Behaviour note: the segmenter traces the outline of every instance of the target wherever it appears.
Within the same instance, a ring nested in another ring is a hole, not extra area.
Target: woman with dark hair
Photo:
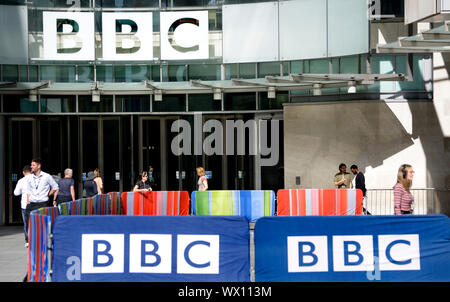
[[[144,171],[140,173],[140,179],[135,185],[133,189],[133,192],[147,192],[152,191],[152,189],[148,181],[148,173],[145,171]]]
[[[414,172],[411,165],[404,164],[399,167],[397,177],[397,182],[394,187],[394,211],[395,215],[413,214],[413,207],[414,198],[410,191],[412,185],[412,181],[414,176]]]

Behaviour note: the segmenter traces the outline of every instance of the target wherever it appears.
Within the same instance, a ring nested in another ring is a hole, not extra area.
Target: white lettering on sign
[[[370,235],[332,236],[332,246],[331,250],[333,262],[333,266],[332,270],[336,272],[355,271],[373,271],[377,269],[381,271],[420,270],[420,255],[419,234],[403,234],[399,235],[378,235],[379,268],[374,267],[375,259],[373,243],[374,237]],[[288,272],[292,273],[299,272],[325,272],[330,271],[328,264],[329,251],[326,236],[287,236],[288,263]]]
[[[220,263],[219,252],[219,235],[177,235],[177,247],[175,251],[172,242],[172,235],[168,234],[130,234],[129,239],[129,273],[149,273],[160,274],[164,273],[168,274],[172,273],[172,257],[176,254],[177,274],[219,274],[219,267]],[[125,234],[82,234],[81,257],[81,274],[98,273],[124,273],[125,267]]]
[[[94,60],[96,51],[95,46],[95,36],[94,13],[88,12],[43,12],[43,36],[44,60]],[[122,12],[120,13],[102,13],[102,60],[122,60],[133,61],[153,60],[153,12],[140,12],[134,13]],[[183,12],[160,12],[160,46],[162,60],[176,60],[205,59],[209,58],[208,25],[208,11],[187,11]]]

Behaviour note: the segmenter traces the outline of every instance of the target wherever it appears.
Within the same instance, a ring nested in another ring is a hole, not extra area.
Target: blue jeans
[[[22,210],[22,218],[24,226],[24,232],[25,238],[25,242],[28,243],[28,222],[26,218],[27,218],[27,214],[26,209],[22,209],[21,212]]]

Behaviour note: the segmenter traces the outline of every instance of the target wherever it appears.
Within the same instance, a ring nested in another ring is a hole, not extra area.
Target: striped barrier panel
[[[139,216],[146,215],[169,216],[181,216],[189,215],[189,195],[187,191],[154,191],[150,192],[123,192],[121,195],[122,211],[123,215],[133,216],[135,215]]]
[[[194,191],[191,196],[192,206],[192,215],[221,215],[244,216],[250,221],[253,222],[257,219],[266,216],[271,216],[275,215],[275,193],[270,190],[214,190],[210,191]]]
[[[44,282],[49,281],[50,276],[51,258],[51,252],[50,248],[51,244],[50,237],[52,230],[52,216],[40,214],[40,210],[35,210],[30,213],[28,235],[29,233],[28,259],[27,280],[30,282]]]
[[[309,216],[350,215],[361,215],[363,206],[363,195],[361,189],[283,189],[277,191],[278,212],[278,216]]]
[[[107,193],[109,195],[110,203],[110,207],[111,211],[110,214],[113,215],[122,215],[122,211],[121,194],[120,192],[111,192]]]

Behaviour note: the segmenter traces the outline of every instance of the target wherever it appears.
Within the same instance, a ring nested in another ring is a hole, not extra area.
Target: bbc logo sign
[[[54,12],[44,11],[43,16],[43,60],[96,60],[96,54],[101,54],[100,60],[121,61],[119,60],[134,61],[156,60],[153,55],[154,42],[153,31],[153,12],[118,12],[101,14],[101,22],[102,32],[96,36],[96,27],[95,14],[91,12]],[[160,31],[159,36],[160,60],[209,59],[208,11],[186,11],[160,12]],[[101,39],[101,47],[97,53],[96,39]]]
[[[129,234],[129,273],[172,274],[172,253],[176,253],[176,274],[219,274],[219,235],[177,235],[176,240],[176,251],[174,251],[171,234]],[[108,273],[124,273],[125,267],[125,234],[83,234],[81,250],[82,254],[81,263],[81,273],[85,274]]]
[[[332,249],[328,248],[328,236],[287,236],[288,262],[288,273],[307,272],[329,272],[329,258],[328,251],[332,251],[333,272],[338,272],[361,271],[375,271],[374,237],[370,235],[352,235],[348,236],[332,236]],[[377,236],[379,253],[378,257],[379,267],[375,268],[381,271],[391,271],[420,270],[420,259],[419,234],[407,234],[405,235],[381,235]]]

